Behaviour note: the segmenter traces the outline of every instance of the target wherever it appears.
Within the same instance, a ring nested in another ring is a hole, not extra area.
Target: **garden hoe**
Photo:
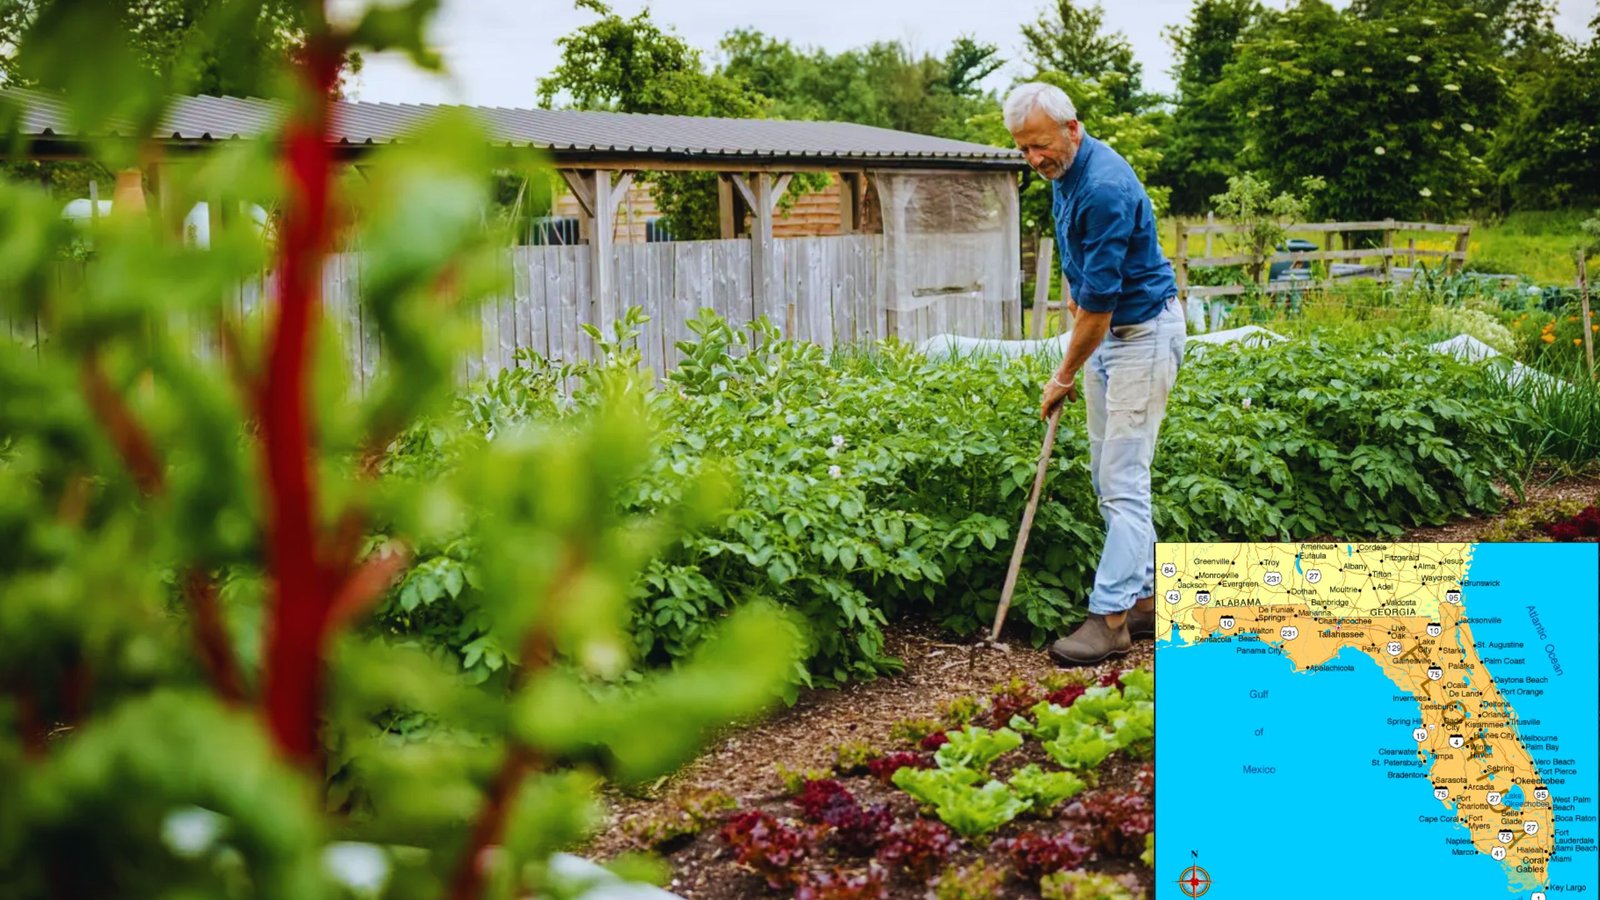
[[[1025,549],[1042,491],[1055,441],[1059,419],[1066,402],[1062,402],[1049,417],[1030,497],[1025,508],[994,621],[990,634],[973,647],[969,657],[969,666],[975,662],[977,650],[990,646],[1008,653],[1010,648],[998,641],[1010,606]]]

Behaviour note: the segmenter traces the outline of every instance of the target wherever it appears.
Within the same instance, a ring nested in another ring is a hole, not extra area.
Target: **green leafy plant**
[[[934,888],[934,894],[937,900],[987,900],[997,895],[1005,881],[1005,871],[990,867],[984,860],[980,859],[965,866],[950,866],[941,873]]]
[[[791,796],[797,796],[804,790],[807,783],[812,782],[826,781],[832,777],[833,773],[825,769],[791,769],[781,763],[776,766],[776,771],[785,794]]]
[[[1047,815],[1061,802],[1083,791],[1088,785],[1074,773],[1066,771],[1046,772],[1035,764],[1029,764],[1015,771],[1009,780],[1009,786],[1016,795],[1027,803],[1030,812],[1037,815]]]
[[[835,748],[835,770],[841,774],[854,774],[865,771],[869,762],[882,755],[878,749],[863,741],[849,741]]]
[[[921,719],[908,719],[897,721],[891,726],[890,735],[892,740],[909,744],[918,744],[928,735],[945,730],[944,724],[938,720],[925,718]]]
[[[0,184],[0,316],[40,321],[43,341],[0,344],[0,642],[9,649],[0,663],[0,880],[20,896],[337,896],[351,887],[322,863],[335,842],[352,843],[403,894],[462,897],[546,892],[548,856],[599,825],[595,792],[605,780],[632,784],[680,765],[713,727],[760,711],[792,680],[804,639],[792,617],[755,600],[704,624],[671,671],[649,671],[632,642],[633,586],[655,557],[724,512],[733,489],[721,472],[695,467],[647,511],[615,502],[655,464],[660,426],[634,375],[593,371],[589,399],[558,418],[497,423],[494,434],[423,434],[452,402],[454,363],[478,330],[477,304],[505,284],[501,236],[488,229],[488,175],[507,160],[474,121],[446,116],[363,158],[363,179],[336,180],[329,101],[345,58],[359,48],[399,48],[432,65],[422,28],[434,2],[376,5],[345,28],[325,21],[320,3],[296,4],[303,49],[252,82],[277,91],[283,118],[268,140],[229,142],[162,176],[173,211],[204,198],[272,205],[280,223],[268,242],[242,222],[216,228],[206,249],[184,244],[161,212],[122,211],[89,227],[92,255],[70,279],[57,268],[77,236],[37,185]],[[151,76],[104,4],[43,4],[16,53],[28,77],[58,94],[68,117],[85,135],[149,135],[163,115],[169,86]],[[356,391],[318,297],[337,210],[361,210],[347,229],[363,255],[361,314],[385,346],[385,363]],[[191,32],[197,47],[255,46],[260,4],[213,2]],[[264,329],[237,321],[237,286],[272,267]],[[92,139],[83,150],[118,170],[149,151],[124,138]],[[439,642],[417,640],[417,626],[449,635]]]
[[[981,774],[965,768],[940,768],[925,770],[902,768],[892,778],[893,782],[922,803],[933,808],[941,821],[963,837],[972,837],[990,832],[1013,819],[1028,808],[1028,803],[1015,795],[1004,782],[990,780],[980,785]]]
[[[1048,900],[1137,900],[1143,894],[1130,888],[1111,875],[1075,869],[1060,871],[1044,876],[1039,883],[1040,895]]]
[[[1285,191],[1273,194],[1267,181],[1253,173],[1245,173],[1227,178],[1228,190],[1212,197],[1211,201],[1218,216],[1228,222],[1240,226],[1242,230],[1228,233],[1225,238],[1237,250],[1249,256],[1248,272],[1251,282],[1263,281],[1267,260],[1287,235],[1286,225],[1305,220],[1311,196],[1325,187],[1327,183],[1320,177],[1308,176],[1301,179],[1299,195]]]
[[[944,722],[955,728],[959,728],[967,725],[978,715],[982,708],[981,702],[978,698],[971,696],[961,696],[941,703],[940,715]]]
[[[1023,739],[1017,732],[1005,727],[992,730],[970,725],[960,729],[947,731],[948,742],[936,751],[935,758],[941,768],[969,768],[982,773],[987,772],[991,763],[1000,756],[1021,746]]]

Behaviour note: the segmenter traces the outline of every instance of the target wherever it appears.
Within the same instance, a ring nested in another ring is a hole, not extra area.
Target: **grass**
[[[1576,273],[1573,255],[1580,232],[1580,222],[1596,213],[1582,210],[1534,211],[1512,213],[1500,222],[1474,227],[1468,251],[1468,268],[1478,271],[1501,271],[1526,276],[1541,284],[1574,285]]]
[[[1527,452],[1530,469],[1546,465],[1560,475],[1593,471],[1600,462],[1600,383],[1580,364],[1549,373],[1554,379],[1524,378],[1506,387],[1526,412],[1526,416],[1513,424]]]

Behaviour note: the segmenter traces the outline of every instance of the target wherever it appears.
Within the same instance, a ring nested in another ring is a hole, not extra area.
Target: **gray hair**
[[[1003,102],[1003,121],[1008,130],[1015,132],[1035,110],[1042,110],[1055,122],[1063,126],[1077,119],[1076,109],[1067,94],[1056,86],[1042,82],[1029,82],[1018,86],[1009,93]]]

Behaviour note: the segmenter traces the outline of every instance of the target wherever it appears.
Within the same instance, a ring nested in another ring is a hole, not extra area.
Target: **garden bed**
[[[794,794],[807,778],[837,780],[864,808],[884,804],[896,823],[937,822],[935,815],[918,815],[918,802],[904,791],[856,768],[840,772],[839,756],[878,757],[888,753],[915,753],[929,760],[932,754],[919,748],[907,729],[949,725],[971,711],[975,725],[1002,726],[1011,714],[1003,709],[998,722],[992,707],[996,690],[1031,701],[1066,683],[1114,681],[1118,673],[1150,666],[1153,645],[1142,640],[1128,656],[1071,674],[1058,669],[1044,653],[1022,644],[1007,651],[973,649],[927,624],[892,624],[887,630],[887,648],[905,662],[904,674],[835,690],[806,692],[794,706],[763,722],[730,732],[671,778],[652,786],[648,796],[613,795],[610,825],[583,851],[597,859],[646,848],[639,835],[642,823],[672,818],[714,796],[714,805],[764,812],[799,829],[807,819]],[[669,889],[691,899],[795,895],[794,888],[770,889],[762,878],[740,863],[719,829],[732,813],[725,808],[707,816],[705,826],[660,848],[672,871]],[[1040,897],[1036,884],[1016,877],[1005,842],[1024,833],[1052,838],[1085,828],[1064,803],[1051,816],[1021,816],[983,836],[963,840],[936,871],[968,870],[980,859],[994,876],[1005,878],[1000,887],[974,886],[971,896]],[[1092,769],[1079,800],[1134,794],[1149,800],[1151,782],[1138,776],[1146,761],[1120,750]],[[1135,854],[1093,855],[1079,864],[1088,872],[1120,877],[1135,896],[1150,889],[1150,870]],[[815,840],[812,859],[803,868],[811,873],[837,869],[864,877],[874,864],[838,850],[838,840]],[[1057,770],[1036,740],[1030,740],[995,761],[993,774],[1003,780],[1029,763]],[[885,866],[887,897],[927,896],[928,881]]]

